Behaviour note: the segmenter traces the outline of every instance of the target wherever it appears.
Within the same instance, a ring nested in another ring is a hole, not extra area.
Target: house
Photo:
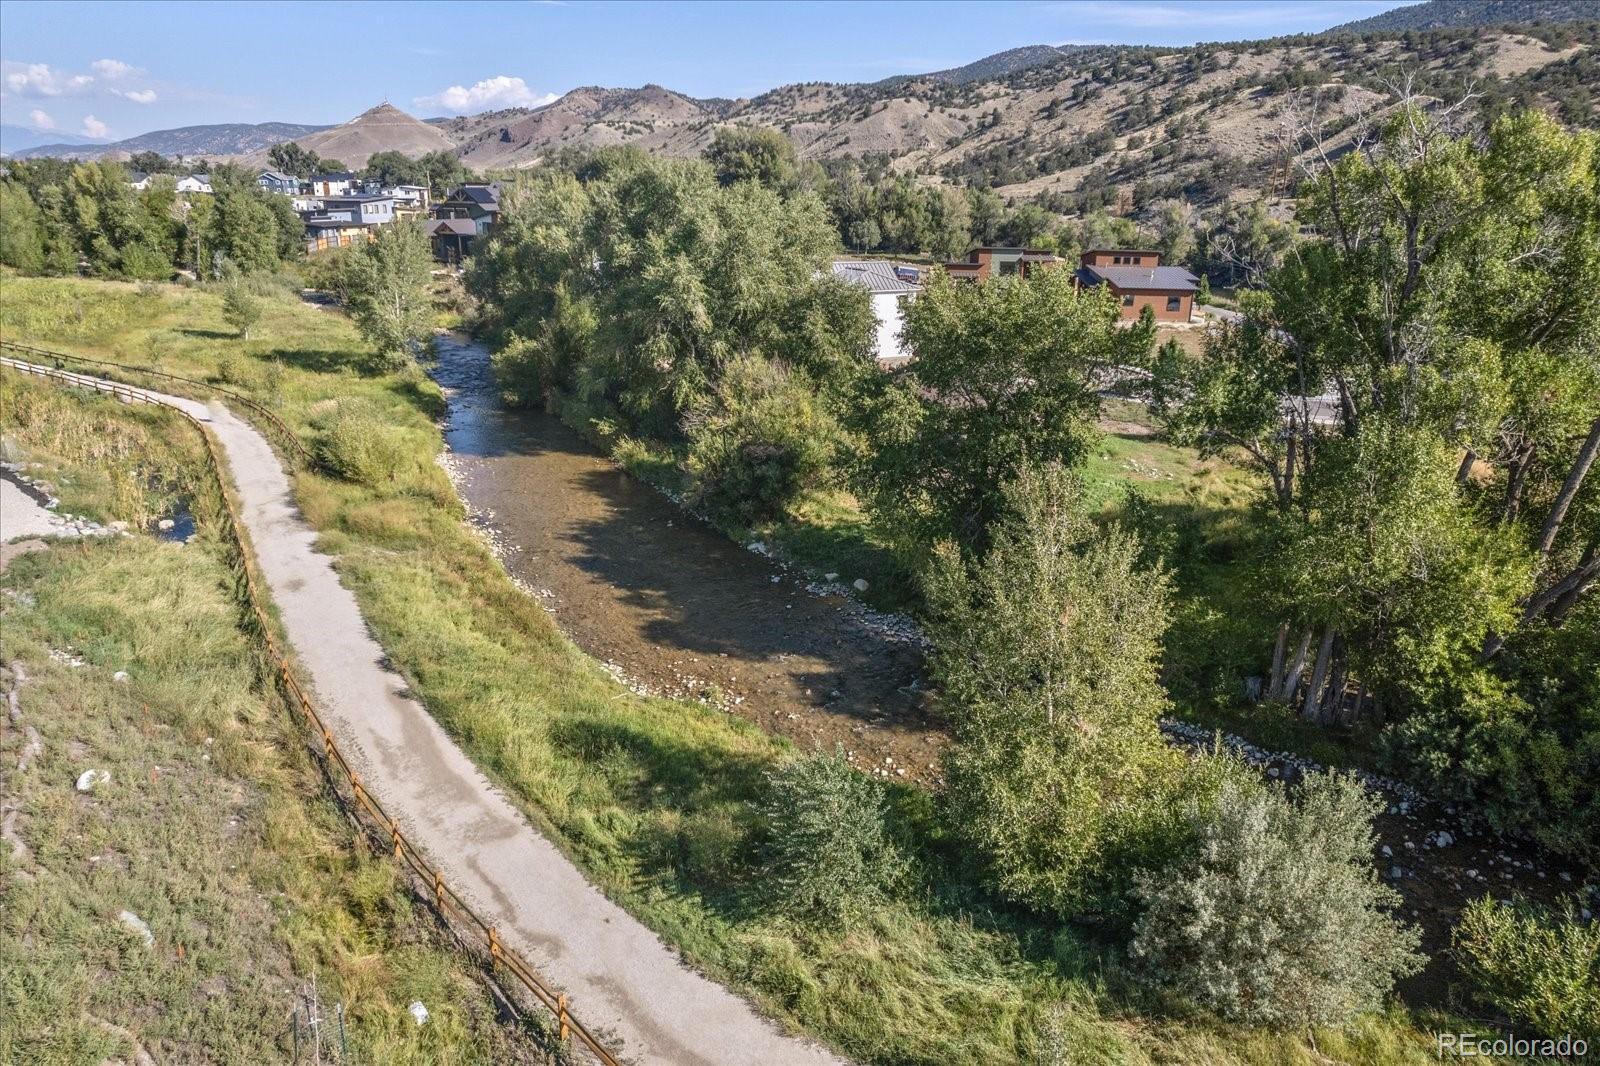
[[[128,174],[129,180],[128,184],[135,190],[140,191],[145,191],[150,187],[151,179],[155,176],[146,172],[129,170]]]
[[[946,272],[954,279],[982,282],[993,276],[1017,275],[1028,276],[1036,270],[1055,268],[1066,261],[1046,250],[1016,247],[986,247],[975,248],[963,259],[941,264]]]
[[[467,218],[433,218],[426,222],[424,229],[429,237],[435,259],[450,265],[459,265],[466,255],[471,253],[473,243],[479,234],[475,221]]]
[[[309,179],[309,192],[314,196],[347,196],[351,194],[353,186],[356,182],[356,175],[350,172],[337,172],[315,175]]]
[[[311,254],[331,248],[352,245],[360,241],[370,240],[374,237],[371,228],[343,219],[313,218],[305,220],[305,245],[307,253]]]
[[[900,367],[911,360],[913,354],[905,347],[902,336],[904,303],[920,292],[919,276],[914,269],[876,260],[838,260],[831,265],[835,277],[867,288],[871,294],[872,307],[877,323],[873,354],[879,365],[888,368]]]
[[[380,225],[394,222],[396,215],[394,198],[385,196],[324,196],[319,199],[320,209],[315,210],[314,217],[324,217],[346,221],[358,225]]]
[[[198,193],[211,194],[213,190],[208,174],[193,174],[179,177],[176,182],[176,192],[191,194]]]
[[[435,219],[469,219],[475,223],[475,232],[481,235],[490,231],[497,222],[500,210],[499,199],[500,187],[498,183],[468,183],[433,208],[432,214]]]
[[[257,184],[267,192],[283,195],[294,196],[298,194],[300,182],[297,177],[271,169],[261,171],[257,178]]]
[[[1198,288],[1198,279],[1184,268],[1160,265],[1160,252],[1146,249],[1093,249],[1083,253],[1075,278],[1081,288],[1105,284],[1118,299],[1122,318],[1137,318],[1147,306],[1158,321],[1189,322],[1193,311],[1193,301]]]

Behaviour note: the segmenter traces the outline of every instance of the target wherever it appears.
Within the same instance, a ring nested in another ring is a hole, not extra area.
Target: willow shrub
[[[1523,900],[1503,905],[1487,895],[1468,905],[1453,935],[1454,953],[1473,982],[1475,996],[1515,1020],[1553,1039],[1567,1035],[1600,1043],[1600,924],[1582,919],[1575,899],[1558,909]]]
[[[1293,798],[1283,786],[1225,787],[1209,809],[1190,804],[1193,853],[1159,872],[1141,874],[1135,893],[1145,909],[1136,923],[1129,954],[1145,978],[1227,1018],[1249,1024],[1289,1027],[1340,1026],[1380,1006],[1396,980],[1420,968],[1419,933],[1390,916],[1401,897],[1378,880],[1372,864],[1374,840],[1370,821],[1382,805],[1352,778],[1330,774],[1310,776]]]

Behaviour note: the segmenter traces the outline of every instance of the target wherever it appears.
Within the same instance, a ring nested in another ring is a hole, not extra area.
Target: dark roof
[[[1084,250],[1083,255],[1117,254],[1150,255],[1160,256],[1161,252],[1155,249],[1123,248],[1093,248]]]
[[[498,205],[498,192],[494,187],[469,185],[462,188],[458,198],[472,201],[482,205]]]
[[[1052,253],[1044,252],[1026,252],[1019,257],[1019,262],[1056,262],[1061,261],[1060,257]]]
[[[427,230],[430,235],[460,235],[471,236],[476,235],[476,225],[472,220],[466,219],[445,218],[430,220],[427,225]]]
[[[892,263],[874,260],[842,260],[833,262],[832,271],[835,276],[847,281],[865,286],[873,293],[910,293],[919,291],[920,286],[898,275]]]
[[[259,172],[258,179],[264,177],[278,182],[287,181],[296,182],[299,180],[291,175],[275,170],[267,169]]]
[[[1108,282],[1115,288],[1121,290],[1187,293],[1197,291],[1198,278],[1185,269],[1178,267],[1104,266],[1083,266],[1078,271],[1078,275],[1084,284],[1091,285]]]

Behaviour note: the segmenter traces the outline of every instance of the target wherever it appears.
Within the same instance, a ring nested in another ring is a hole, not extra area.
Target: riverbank
[[[139,297],[133,286],[17,280],[14,294],[49,286],[41,301],[84,305],[84,315],[30,316],[32,334],[21,335],[0,306],[0,327],[19,339],[136,360],[154,350],[173,369],[215,375],[226,360],[240,387],[277,407],[307,442],[320,448],[332,414],[348,404],[372,413],[396,459],[392,473],[370,484],[301,472],[294,486],[301,508],[390,658],[434,716],[490,777],[613,897],[714,977],[752,996],[769,1012],[864,1061],[941,1064],[1039,1060],[1053,1047],[1090,1061],[1426,1063],[1434,1060],[1429,1029],[1465,1027],[1462,1020],[1399,1010],[1362,1019],[1349,1033],[1318,1032],[1315,1048],[1300,1035],[1246,1030],[1168,1011],[1124,978],[1118,956],[1087,931],[1010,911],[986,898],[963,850],[939,834],[925,790],[893,789],[894,822],[915,850],[917,882],[848,931],[799,927],[759,905],[761,825],[752,816],[769,770],[789,748],[738,719],[692,702],[639,698],[559,634],[549,615],[517,589],[468,525],[436,459],[442,397],[422,376],[369,370],[348,323],[326,312],[274,300],[250,343],[226,335],[214,295],[169,289],[133,323],[112,328],[99,294],[118,304]]]

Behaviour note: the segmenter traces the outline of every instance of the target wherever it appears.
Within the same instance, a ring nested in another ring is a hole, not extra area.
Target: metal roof
[[[897,275],[894,264],[878,260],[841,260],[833,262],[832,269],[835,276],[847,281],[867,287],[872,293],[912,293],[920,291],[920,285],[906,280]]]
[[[1121,290],[1152,291],[1185,293],[1197,291],[1198,278],[1185,269],[1178,267],[1104,266],[1084,266],[1079,269],[1079,277],[1087,284],[1097,284],[1104,281]]]
[[[460,219],[446,218],[430,220],[428,224],[428,232],[432,235],[440,235],[444,234],[468,236],[476,235],[476,224],[469,219]]]

